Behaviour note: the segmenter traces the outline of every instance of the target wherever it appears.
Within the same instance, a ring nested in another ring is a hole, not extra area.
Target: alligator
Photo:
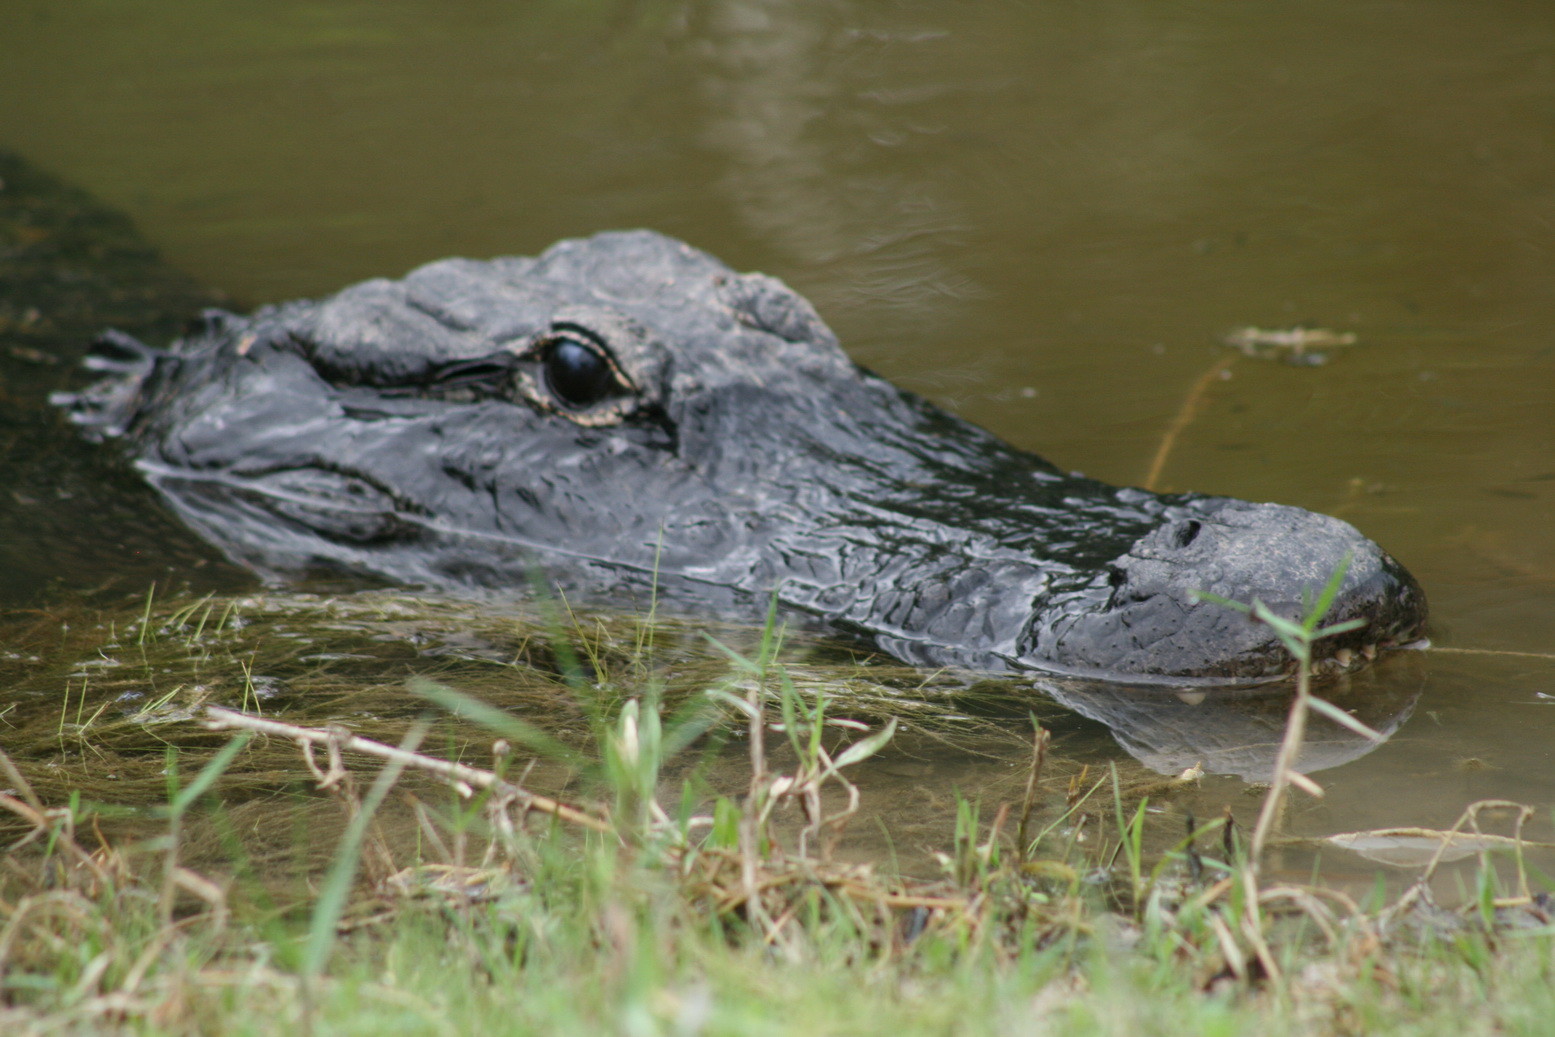
[[[371,279],[325,299],[266,306],[246,316],[213,309],[165,351],[122,333],[105,334],[93,364],[105,377],[60,401],[91,436],[122,438],[140,471],[184,521],[235,561],[272,580],[325,571],[440,590],[522,593],[538,580],[601,601],[654,598],[683,608],[756,615],[770,600],[913,664],[1049,674],[1185,688],[1275,681],[1294,664],[1271,628],[1205,597],[1262,602],[1280,616],[1300,617],[1335,570],[1347,567],[1326,621],[1361,620],[1363,625],[1320,643],[1318,667],[1342,672],[1421,637],[1428,608],[1417,581],[1381,548],[1342,520],[1283,505],[1118,487],[1062,470],[852,363],[807,300],[770,275],[737,273],[706,253],[651,231],[622,231],[563,241],[536,257],[434,261],[399,280]]]

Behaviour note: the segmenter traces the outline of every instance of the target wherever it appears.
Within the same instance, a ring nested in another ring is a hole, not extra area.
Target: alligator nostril
[[[1202,526],[1198,520],[1189,520],[1177,526],[1173,532],[1173,540],[1178,548],[1185,548],[1194,542],[1201,530]]]
[[[1127,576],[1123,569],[1115,566],[1109,567],[1108,578],[1108,583],[1111,588],[1116,589],[1120,587],[1126,582]]]

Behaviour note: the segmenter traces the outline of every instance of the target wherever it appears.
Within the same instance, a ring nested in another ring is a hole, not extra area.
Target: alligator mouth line
[[[628,562],[607,562],[585,552],[506,533],[456,526],[439,520],[434,516],[412,511],[403,512],[350,506],[337,502],[322,502],[318,499],[284,491],[272,485],[246,481],[245,477],[223,472],[206,472],[167,465],[140,458],[135,464],[154,485],[160,486],[168,481],[219,486],[239,493],[260,495],[290,504],[315,510],[333,509],[345,514],[374,515],[390,514],[398,521],[447,537],[481,541],[523,549],[539,555],[546,555],[615,568],[636,574],[654,574],[655,568]]]
[[[1199,697],[1211,692],[1266,689],[1274,685],[1295,681],[1300,675],[1296,660],[1289,656],[1286,667],[1264,673],[1227,676],[1204,676],[1142,673],[1114,670],[1089,669],[1037,662],[1007,655],[1001,657],[1012,671],[1034,675],[1101,683],[1122,688],[1174,692],[1180,696]],[[1428,637],[1412,635],[1409,640],[1385,638],[1353,648],[1339,648],[1331,655],[1313,659],[1308,668],[1308,675],[1324,682],[1363,672],[1384,652],[1428,650],[1432,644]]]
[[[1339,675],[1358,672],[1374,661],[1381,651],[1425,651],[1432,647],[1431,639],[1413,630],[1407,640],[1389,638],[1376,642],[1368,642],[1355,649],[1344,647],[1338,649],[1331,655],[1325,658],[1313,660],[1309,668],[1310,674],[1315,677]]]

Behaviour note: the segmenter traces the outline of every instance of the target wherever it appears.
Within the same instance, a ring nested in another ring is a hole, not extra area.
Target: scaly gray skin
[[[563,241],[536,258],[437,261],[398,281],[370,280],[326,300],[267,307],[247,318],[212,312],[205,328],[157,354],[121,336],[112,376],[69,401],[76,420],[105,434],[124,434],[148,478],[193,527],[240,562],[271,576],[323,567],[431,587],[521,588],[536,572],[597,597],[649,589],[692,607],[757,609],[775,589],[783,604],[872,639],[885,651],[911,662],[1189,684],[1260,680],[1286,673],[1288,659],[1266,627],[1193,595],[1199,590],[1297,615],[1346,556],[1350,570],[1328,619],[1365,618],[1366,628],[1326,642],[1330,668],[1347,667],[1417,635],[1427,614],[1423,593],[1405,569],[1345,522],[1290,507],[1117,488],[1061,471],[853,365],[807,302],[770,276],[734,273],[704,252],[644,230]],[[605,361],[583,390],[567,376],[580,347]]]

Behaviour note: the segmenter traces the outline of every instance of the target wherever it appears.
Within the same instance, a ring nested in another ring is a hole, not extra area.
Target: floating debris
[[[1296,366],[1319,366],[1328,363],[1329,355],[1325,350],[1355,345],[1359,339],[1354,332],[1337,332],[1330,329],[1299,326],[1285,329],[1265,329],[1246,325],[1232,330],[1223,336],[1222,342],[1245,355],[1260,359],[1279,359]]]
[[[1472,832],[1450,831],[1408,827],[1380,829],[1331,835],[1322,841],[1353,852],[1378,863],[1407,868],[1424,866],[1438,858],[1445,863],[1485,852],[1551,848],[1551,844],[1534,842],[1511,837]]]

